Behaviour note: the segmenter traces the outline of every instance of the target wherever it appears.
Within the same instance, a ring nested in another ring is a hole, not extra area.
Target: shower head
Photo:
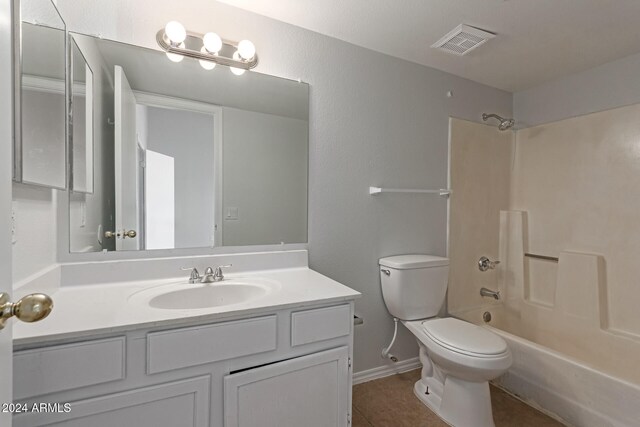
[[[496,114],[489,114],[483,113],[482,115],[483,121],[487,121],[490,118],[495,118],[500,121],[498,128],[500,131],[504,131],[509,129],[513,127],[515,123],[515,119],[506,119]]]

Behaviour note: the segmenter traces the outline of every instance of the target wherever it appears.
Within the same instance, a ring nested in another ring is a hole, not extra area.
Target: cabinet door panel
[[[225,393],[225,427],[334,427],[347,425],[349,394],[349,386],[348,347],[334,349],[257,368],[226,376],[224,381]]]
[[[45,426],[68,427],[111,427],[115,426],[156,427],[160,426],[205,427],[209,426],[210,391],[210,376],[204,376],[195,378],[107,395],[70,403],[70,412],[50,413],[27,413],[14,416],[14,427],[36,427]]]

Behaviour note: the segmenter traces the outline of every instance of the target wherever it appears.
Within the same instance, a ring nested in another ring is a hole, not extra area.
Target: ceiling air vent
[[[451,54],[461,56],[466,54],[472,50],[483,44],[489,39],[495,37],[495,34],[469,26],[461,24],[430,47],[436,48]]]

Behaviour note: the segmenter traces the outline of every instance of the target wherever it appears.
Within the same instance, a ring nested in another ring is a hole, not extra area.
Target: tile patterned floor
[[[420,376],[420,369],[353,386],[353,400],[352,427],[447,427],[448,425],[440,419],[416,398],[413,393],[413,386]],[[562,427],[561,423],[534,409],[495,387],[491,387],[494,419],[496,427]]]

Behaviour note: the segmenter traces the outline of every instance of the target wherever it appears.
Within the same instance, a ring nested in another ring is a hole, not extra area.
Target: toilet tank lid
[[[400,255],[381,258],[379,261],[379,265],[390,268],[397,269],[413,269],[434,267],[441,266],[448,266],[450,262],[448,258],[431,255],[419,254],[407,254],[405,255]]]

